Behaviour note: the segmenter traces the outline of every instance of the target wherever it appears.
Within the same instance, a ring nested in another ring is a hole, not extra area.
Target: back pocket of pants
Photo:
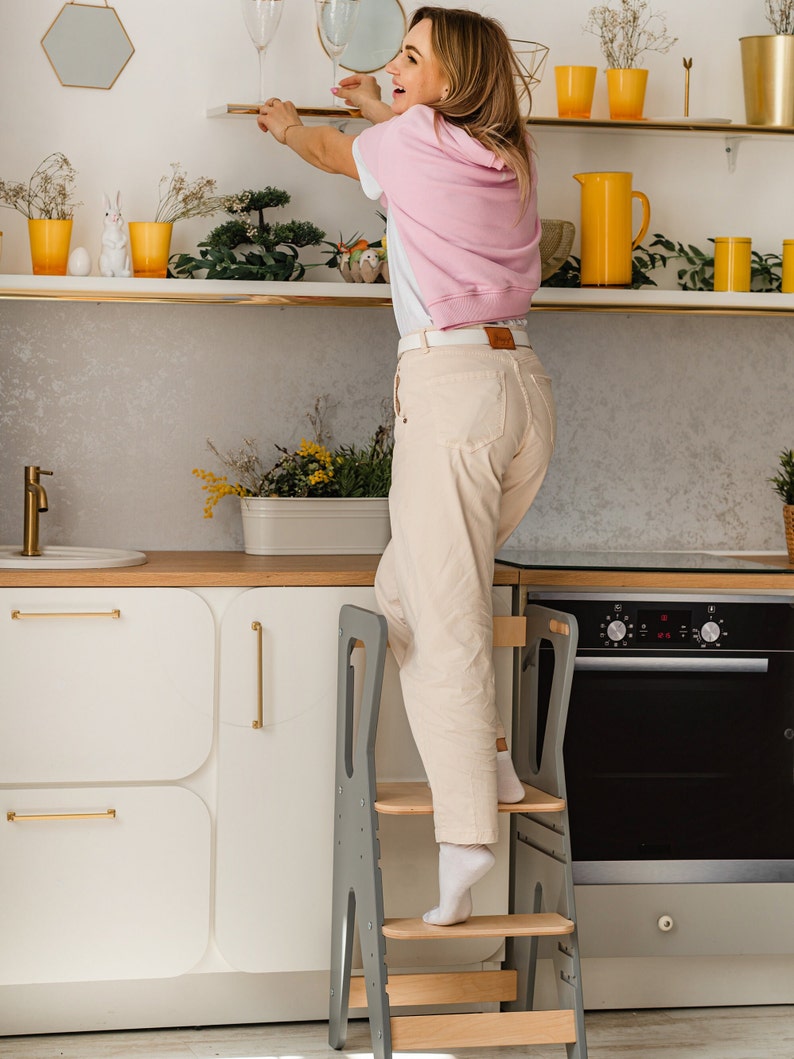
[[[504,371],[472,372],[443,376],[431,380],[429,384],[429,395],[433,408],[437,442],[446,447],[468,452],[473,452],[501,437],[505,428],[505,392]]]

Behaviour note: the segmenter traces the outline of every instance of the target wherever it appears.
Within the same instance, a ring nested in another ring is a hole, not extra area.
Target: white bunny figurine
[[[121,194],[117,191],[115,208],[112,207],[109,197],[104,193],[103,197],[105,213],[99,261],[100,274],[104,277],[115,277],[126,278],[131,276],[129,238],[127,229],[121,213]]]

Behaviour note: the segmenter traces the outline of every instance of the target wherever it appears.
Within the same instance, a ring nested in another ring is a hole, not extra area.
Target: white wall
[[[243,434],[256,435],[264,446],[297,440],[307,425],[302,417],[317,393],[332,393],[337,441],[360,440],[378,422],[380,401],[389,392],[396,334],[390,311],[0,303],[0,540],[20,536],[22,466],[32,461],[54,469],[43,539],[156,548],[238,548],[240,527],[231,503],[211,522],[201,520],[201,493],[189,470],[212,464],[203,439],[231,448]],[[533,313],[532,337],[554,378],[560,411],[560,444],[546,484],[519,534],[519,541],[599,547],[784,547],[779,508],[767,483],[779,448],[792,445],[792,325],[786,320]],[[61,87],[39,43],[62,0],[2,0],[0,7],[0,177],[25,181],[45,154],[62,149],[80,173],[73,243],[98,253],[102,192],[121,188],[128,220],[153,216],[158,180],[176,160],[191,176],[212,175],[224,192],[271,184],[289,189],[294,199],[283,214],[313,221],[330,234],[381,233],[375,209],[351,180],[318,174],[257,131],[253,119],[206,119],[207,107],[255,98],[257,61],[234,0],[117,0],[115,6],[137,51],[110,92]],[[537,131],[542,215],[578,219],[578,187],[570,175],[587,169],[629,169],[652,202],[651,230],[704,247],[714,234],[751,234],[756,250],[779,252],[782,238],[794,236],[789,186],[790,137],[743,139],[734,173],[728,170],[723,136]],[[665,0],[668,26],[681,39],[668,56],[651,55],[647,115],[682,113],[684,56],[693,57],[691,113],[743,121],[738,36],[766,32],[762,0]],[[535,95],[535,114],[554,113],[553,63],[602,63],[596,39],[581,32],[590,0],[491,0],[476,7],[501,19],[512,37],[539,40],[552,47],[545,75]],[[312,0],[290,0],[268,59],[274,93],[304,105],[325,105],[331,65],[316,39]],[[2,272],[29,271],[25,220],[4,209]],[[191,249],[217,221],[204,219],[177,224],[173,249]],[[606,115],[604,78],[599,75],[594,115]],[[337,280],[323,269],[310,278]]]

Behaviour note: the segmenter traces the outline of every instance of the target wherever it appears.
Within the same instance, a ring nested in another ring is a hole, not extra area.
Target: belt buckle
[[[516,348],[514,337],[510,328],[504,327],[485,326],[484,330],[487,336],[490,346],[494,349],[515,350]]]

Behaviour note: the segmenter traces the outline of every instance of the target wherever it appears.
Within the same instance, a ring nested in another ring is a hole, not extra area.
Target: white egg
[[[71,253],[68,260],[68,274],[75,276],[88,276],[91,271],[92,264],[90,256],[87,250],[83,247],[77,247]]]

